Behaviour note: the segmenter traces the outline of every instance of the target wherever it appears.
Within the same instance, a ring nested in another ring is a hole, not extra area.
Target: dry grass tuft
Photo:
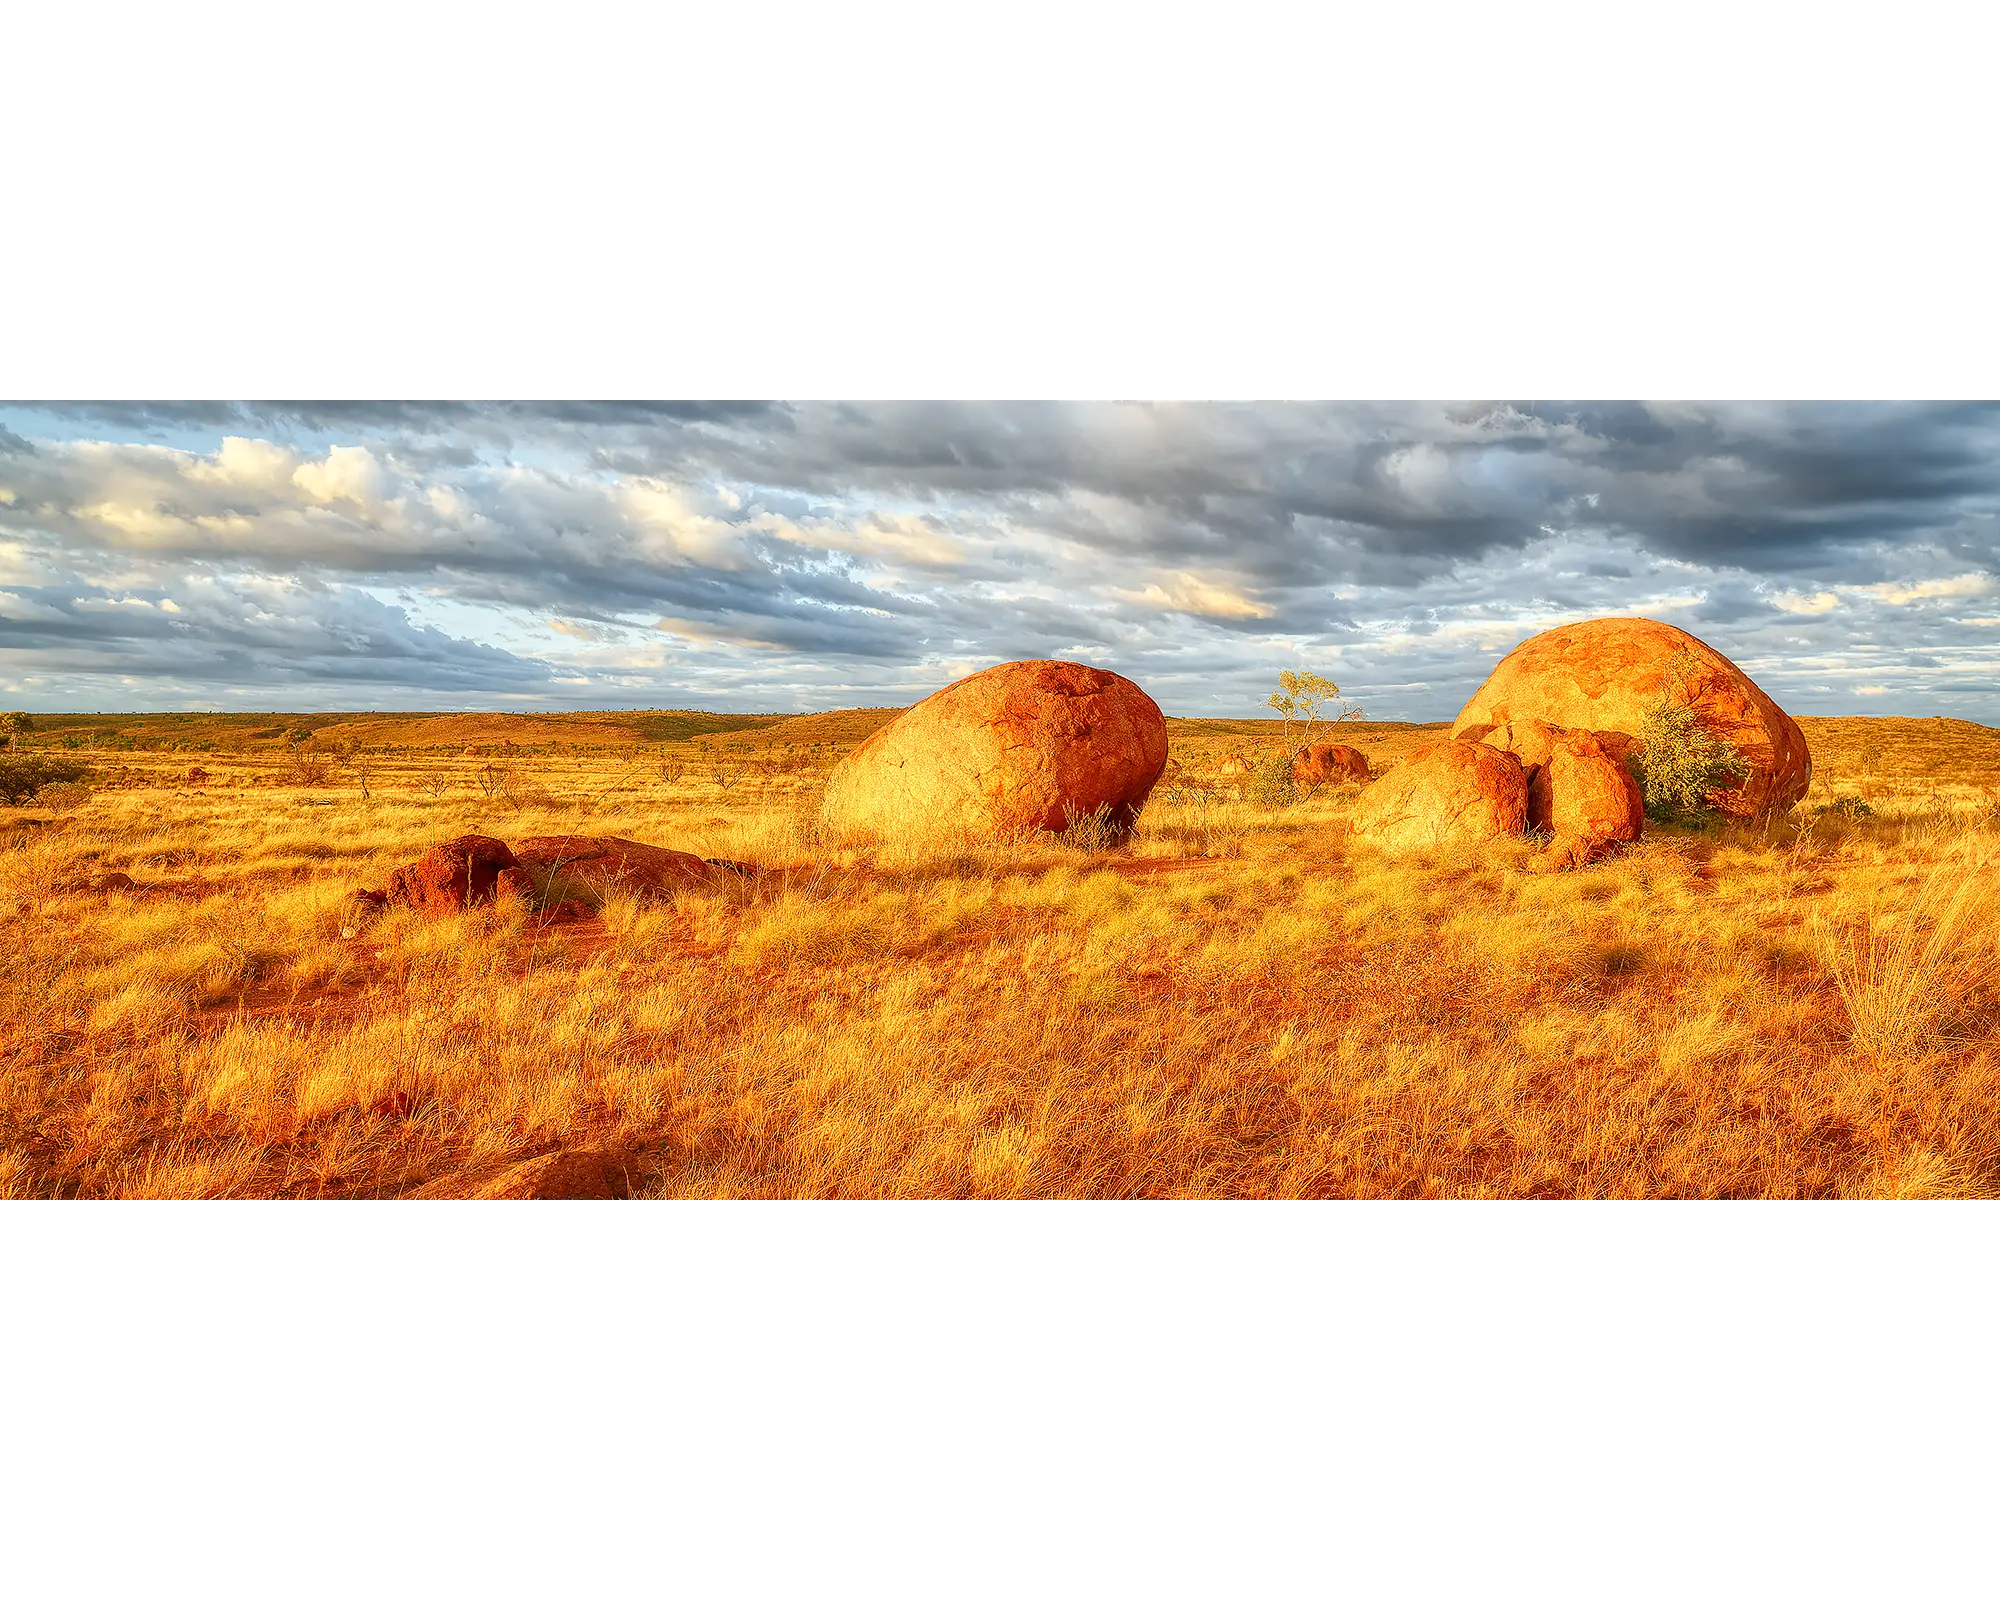
[[[1860,916],[1840,922],[1822,916],[1814,921],[1824,960],[1845,1006],[1854,1045],[1881,1060],[1912,1054],[1934,1045],[1944,1027],[1963,1016],[1995,976],[1992,925],[1981,925],[1995,904],[1992,846],[1985,839],[1949,839],[1901,904],[1883,904],[1881,886],[1874,886]]]

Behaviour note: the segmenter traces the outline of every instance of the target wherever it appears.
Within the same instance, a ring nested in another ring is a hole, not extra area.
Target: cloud
[[[528,694],[556,703],[855,703],[939,685],[964,662],[1065,654],[1131,671],[1172,707],[1254,711],[1279,667],[1321,663],[1371,690],[1375,715],[1449,716],[1504,649],[1534,630],[1585,615],[1652,614],[1682,622],[1744,661],[1782,699],[1839,695],[1872,650],[1893,650],[1907,666],[1874,677],[1907,705],[1984,706],[1966,633],[2000,563],[2000,413],[1987,406],[1530,404],[1336,405],[333,403],[275,402],[0,407],[0,659],[56,685],[59,663],[160,651],[159,685],[236,685],[265,650],[281,684],[361,682],[354,656],[380,655],[379,694]]]
[[[1148,608],[1197,616],[1225,618],[1268,618],[1274,614],[1273,608],[1256,602],[1226,585],[1187,571],[1178,571],[1165,576],[1164,580],[1149,583],[1134,596],[1125,590],[1112,592]]]
[[[663,617],[652,624],[656,629],[686,640],[733,644],[761,650],[781,650],[788,647],[776,641],[760,638],[736,628],[719,623],[700,619]]]
[[[1991,588],[1991,580],[1986,573],[1967,573],[1948,578],[1928,580],[1912,583],[1881,583],[1853,586],[1853,592],[1869,595],[1889,605],[1904,606],[1921,600],[1984,594]]]

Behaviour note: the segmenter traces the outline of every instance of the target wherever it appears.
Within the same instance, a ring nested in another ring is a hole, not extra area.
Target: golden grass
[[[1344,790],[1271,811],[1192,784],[1161,794],[1127,848],[1096,853],[1056,842],[867,850],[826,845],[808,819],[824,763],[788,760],[776,739],[727,790],[705,780],[704,755],[666,783],[641,751],[523,760],[516,790],[487,796],[458,755],[384,756],[369,786],[287,787],[279,753],[203,755],[214,781],[187,788],[185,754],[119,757],[124,783],[68,816],[0,811],[0,1193],[15,1196],[390,1196],[460,1171],[560,1148],[612,1149],[652,1196],[1946,1196],[2000,1194],[2000,905],[1994,805],[1980,738],[1950,728],[1938,769],[1914,726],[1808,728],[1830,755],[1798,820],[1753,834],[1659,833],[1598,868],[1551,874],[1532,840],[1388,858],[1343,834]],[[659,907],[612,895],[599,920],[559,929],[506,905],[449,921],[357,916],[349,895],[438,839],[462,833],[611,832],[763,866],[765,875]],[[1194,769],[1259,739],[1256,729],[1177,736],[1176,758]],[[1875,816],[1812,818],[1812,807],[1865,781]],[[96,894],[74,887],[107,870],[129,873],[139,890]]]

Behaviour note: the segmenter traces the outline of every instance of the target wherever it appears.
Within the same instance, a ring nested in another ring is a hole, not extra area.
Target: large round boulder
[[[1718,809],[1743,817],[1785,812],[1802,798],[1811,780],[1811,758],[1802,730],[1737,665],[1698,638],[1668,624],[1641,618],[1606,618],[1563,626],[1529,638],[1503,659],[1453,723],[1453,738],[1475,741],[1492,730],[1533,720],[1597,734],[1608,755],[1622,760],[1638,747],[1646,716],[1662,699],[1694,709],[1707,732],[1735,749],[1749,770],[1748,778],[1713,791],[1708,800]]]
[[[1421,848],[1460,840],[1486,840],[1523,833],[1527,815],[1527,780],[1520,762],[1509,754],[1482,743],[1446,740],[1420,747],[1362,792],[1349,816],[1352,833],[1389,849]]]
[[[1006,663],[959,681],[920,702],[877,731],[834,769],[822,801],[822,820],[838,832],[919,836],[944,831],[998,838],[1031,831],[1064,833],[1073,820],[1102,813],[1114,831],[1129,831],[1166,764],[1168,731],[1158,706],[1136,684],[1116,674],[1067,661]]]
[[[1368,783],[1373,776],[1365,755],[1350,746],[1326,743],[1311,745],[1299,751],[1292,760],[1291,771],[1295,783],[1308,788],[1315,788],[1328,783]]]

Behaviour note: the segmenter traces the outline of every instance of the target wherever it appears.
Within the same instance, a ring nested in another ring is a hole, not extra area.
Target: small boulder
[[[209,779],[210,775],[203,769],[197,766],[187,770],[183,781],[190,785],[198,785],[205,784]]]
[[[688,853],[616,837],[543,836],[520,840],[514,848],[514,863],[543,884],[582,891],[587,898],[600,901],[607,892],[622,891],[647,899],[667,898],[683,890],[712,887],[725,880],[730,870]]]
[[[1611,755],[1597,738],[1587,733],[1569,732],[1553,741],[1547,758],[1529,779],[1528,826],[1554,834],[1553,854],[1561,866],[1580,866],[1595,861],[1618,845],[1640,839],[1644,823],[1643,799],[1639,785],[1626,762]]]
[[[1114,833],[1130,831],[1168,760],[1166,723],[1158,707],[1138,685],[1114,673],[1063,660],[1006,663],[961,680],[918,703],[881,728],[841,762],[827,781],[821,819],[836,832],[912,835],[950,832],[1002,838],[1024,832],[1064,833],[1076,818],[1103,813]]]
[[[1462,741],[1483,743],[1513,755],[1521,764],[1531,783],[1535,774],[1546,765],[1557,741],[1572,732],[1537,718],[1523,718],[1496,726],[1473,727],[1452,735]]]
[[[93,892],[105,892],[137,889],[138,885],[129,875],[121,871],[108,871],[98,875],[89,886]]]
[[[593,1151],[556,1152],[512,1164],[495,1173],[489,1170],[470,1174],[453,1174],[425,1185],[407,1197],[412,1199],[607,1200],[621,1198],[627,1185],[623,1171],[604,1153]]]
[[[494,899],[499,873],[517,864],[514,854],[504,842],[485,836],[467,834],[435,847],[422,858],[392,872],[386,891],[387,901],[436,915],[458,912]]]
[[[1368,783],[1373,775],[1365,755],[1349,746],[1327,743],[1308,746],[1294,756],[1291,767],[1294,782],[1302,787],[1315,788],[1328,783]]]
[[[1353,833],[1389,849],[1421,848],[1460,839],[1483,840],[1521,834],[1527,818],[1527,780],[1520,762],[1510,754],[1479,743],[1447,740],[1420,747],[1361,794],[1348,823]]]

